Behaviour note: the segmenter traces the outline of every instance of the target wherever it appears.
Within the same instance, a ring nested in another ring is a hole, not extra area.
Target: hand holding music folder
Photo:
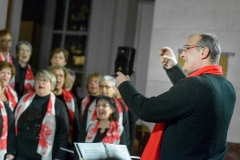
[[[104,143],[99,142],[101,143],[74,143],[75,146],[78,153],[79,157],[84,159],[85,160],[94,160],[107,159],[114,158],[112,159],[125,160],[131,160],[131,158],[127,148],[126,145],[120,145]]]

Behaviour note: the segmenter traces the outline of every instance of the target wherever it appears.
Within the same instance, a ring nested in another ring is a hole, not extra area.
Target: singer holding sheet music
[[[168,160],[200,160],[211,159],[217,160],[224,159],[226,148],[226,141],[228,129],[232,116],[236,100],[236,93],[233,85],[223,76],[222,67],[218,65],[221,54],[221,49],[218,37],[210,33],[201,32],[190,36],[187,42],[183,47],[183,52],[179,55],[184,61],[183,70],[177,65],[177,60],[172,49],[168,47],[163,47],[159,53],[160,60],[173,85],[169,90],[160,95],[148,98],[138,92],[131,83],[129,76],[126,76],[119,72],[117,73],[116,84],[124,101],[130,109],[142,120],[156,123],[147,145],[144,150],[141,160],[155,159]],[[183,71],[184,70],[189,74],[187,77]]]
[[[126,137],[123,126],[118,121],[119,115],[117,107],[115,102],[114,99],[106,96],[98,96],[96,100],[96,111],[95,115],[97,120],[88,127],[87,131],[87,135],[85,141],[86,142],[94,143],[95,142],[101,142],[113,144],[126,144]]]

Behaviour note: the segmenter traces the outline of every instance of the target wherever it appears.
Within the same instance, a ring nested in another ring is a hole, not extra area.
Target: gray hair
[[[56,78],[54,74],[44,69],[42,70],[40,70],[37,74],[35,78],[35,82],[36,84],[36,80],[41,77],[44,78],[48,79],[50,81],[51,87],[52,92],[55,88],[56,84]]]
[[[196,33],[189,36],[191,37],[195,35],[199,35],[201,37],[198,42],[197,45],[198,45],[209,48],[210,58],[211,62],[218,65],[221,54],[221,49],[219,40],[217,36],[211,33],[202,31],[203,32]]]
[[[30,49],[30,52],[32,52],[32,45],[27,41],[19,41],[16,46],[16,51],[19,51],[20,50],[20,46],[23,44],[27,45]]]
[[[72,77],[73,77],[74,81],[76,80],[76,76],[75,72],[71,69],[70,68],[66,68]]]
[[[108,81],[110,82],[111,87],[115,88],[115,78],[113,76],[107,75],[103,75],[105,76],[102,76],[99,83],[103,83],[102,82],[107,80]]]

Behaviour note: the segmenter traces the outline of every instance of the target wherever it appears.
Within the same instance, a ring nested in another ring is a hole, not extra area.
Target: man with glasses
[[[176,159],[192,160],[201,159],[215,159],[213,160],[223,159],[225,154],[227,133],[232,116],[236,100],[236,94],[233,85],[223,77],[222,67],[218,65],[221,54],[221,50],[218,38],[213,34],[201,32],[191,35],[184,47],[184,49],[180,56],[185,61],[182,70],[177,63],[176,58],[171,48],[167,47],[163,47],[159,53],[160,59],[173,85],[168,91],[155,97],[147,98],[136,90],[130,82],[130,78],[119,72],[117,73],[116,84],[124,101],[133,112],[141,119],[150,122],[156,123],[152,133],[141,159],[159,159],[163,160]],[[184,73],[183,70],[189,73],[187,77]]]
[[[7,29],[4,29],[0,30],[0,61],[6,61],[14,65],[16,69],[16,75],[13,77],[12,78],[10,82],[10,86],[14,89],[15,85],[19,80],[19,76],[18,75],[19,71],[18,62],[16,58],[12,56],[9,52],[12,46],[12,43],[13,41],[11,32]]]

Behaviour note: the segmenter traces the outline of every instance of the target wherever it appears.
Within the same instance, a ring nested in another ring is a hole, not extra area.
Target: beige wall
[[[223,53],[224,52],[235,52],[235,56],[229,58],[227,79],[233,83],[237,93],[237,100],[233,118],[231,122],[230,129],[228,135],[228,142],[240,142],[239,131],[240,133],[240,101],[238,98],[240,94],[240,85],[239,81],[240,77],[239,67],[240,53],[239,55],[240,47],[240,0],[228,0],[230,1],[222,0],[201,0],[203,1],[189,0],[174,1],[164,0],[156,0],[155,3],[153,26],[149,59],[148,73],[147,78],[146,96],[153,96],[166,91],[172,86],[163,69],[159,61],[157,53],[161,47],[168,46],[172,48],[177,55],[177,50],[187,41],[187,37],[192,33],[197,31],[204,30],[214,33],[219,37]]]

